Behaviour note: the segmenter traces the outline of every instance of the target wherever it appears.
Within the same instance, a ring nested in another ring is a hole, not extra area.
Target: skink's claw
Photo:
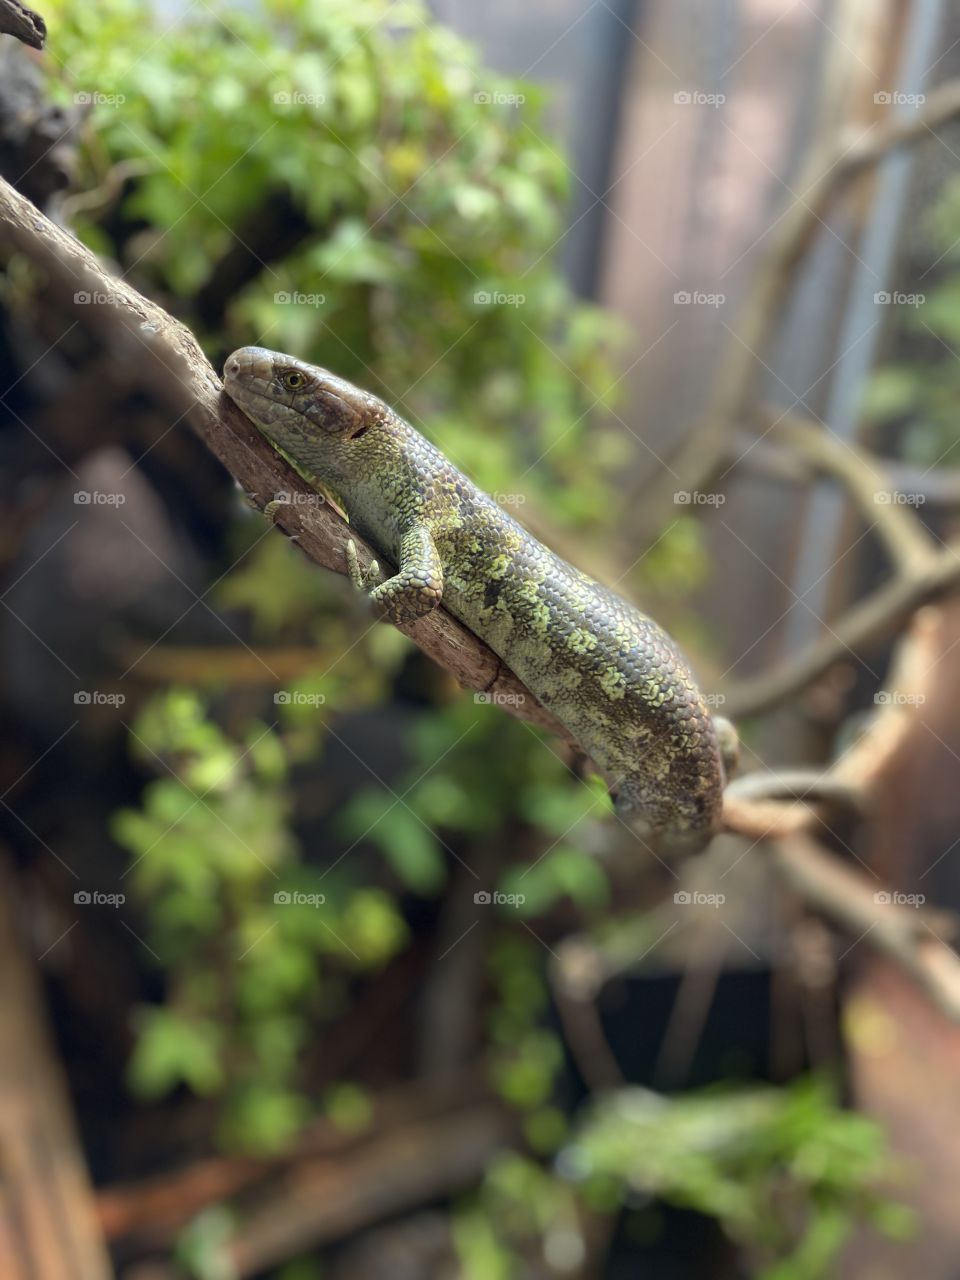
[[[349,575],[354,586],[360,591],[368,592],[381,583],[382,575],[378,561],[372,560],[365,572],[360,566],[356,543],[351,539],[346,543],[345,552]]]

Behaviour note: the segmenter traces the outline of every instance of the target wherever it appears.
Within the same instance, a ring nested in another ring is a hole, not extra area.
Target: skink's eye
[[[306,378],[304,374],[296,370],[288,370],[283,374],[281,379],[284,386],[290,390],[297,390],[303,387],[306,382]]]

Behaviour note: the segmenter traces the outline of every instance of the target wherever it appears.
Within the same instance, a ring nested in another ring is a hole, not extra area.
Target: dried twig
[[[960,1021],[960,958],[945,939],[954,933],[954,919],[944,913],[922,911],[905,901],[898,904],[896,894],[858,868],[844,864],[813,839],[813,833],[822,823],[818,806],[805,802],[752,801],[734,790],[725,795],[724,817],[730,829],[757,839],[772,837],[771,860],[788,885],[816,912],[842,928],[856,942],[862,940],[889,955],[953,1021]],[[862,735],[823,776],[823,781],[857,797],[860,810],[869,813],[886,784],[912,750],[923,709],[935,697],[943,606],[929,606],[914,613],[909,629],[898,645],[886,681],[890,693]]]
[[[818,776],[817,786],[809,788],[809,798],[802,789],[795,789],[789,802],[777,802],[783,775],[771,771],[769,784],[762,789],[750,783],[752,774],[736,781],[724,794],[724,821],[729,830],[754,839],[786,837],[802,831],[812,831],[820,824],[818,800],[839,801],[849,810],[869,813],[873,796],[909,749],[917,723],[917,708],[929,698],[936,665],[936,640],[940,607],[932,605],[914,612],[908,629],[897,646],[885,683],[897,694],[880,703],[867,728],[833,765]]]

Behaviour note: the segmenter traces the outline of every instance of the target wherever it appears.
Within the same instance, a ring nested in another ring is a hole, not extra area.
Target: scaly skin
[[[568,730],[607,776],[620,814],[660,852],[671,855],[700,849],[719,825],[724,775],[718,736],[732,733],[725,721],[714,722],[678,647],[654,621],[543,546],[381,400],[316,366],[262,348],[246,347],[230,355],[225,366],[225,390],[271,442],[311,479],[327,487],[343,504],[359,534],[400,567],[396,575],[380,583],[378,568],[361,578],[351,543],[346,552],[355,584],[367,589],[379,615],[394,622],[412,622],[441,603],[489,646]]]

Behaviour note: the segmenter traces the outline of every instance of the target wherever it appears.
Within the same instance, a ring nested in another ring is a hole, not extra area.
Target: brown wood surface
[[[15,882],[5,863],[0,859],[0,1276],[5,1280],[108,1280],[113,1275],[94,1210],[92,1193],[62,1073],[43,1019],[43,999],[33,959],[22,935]]]

